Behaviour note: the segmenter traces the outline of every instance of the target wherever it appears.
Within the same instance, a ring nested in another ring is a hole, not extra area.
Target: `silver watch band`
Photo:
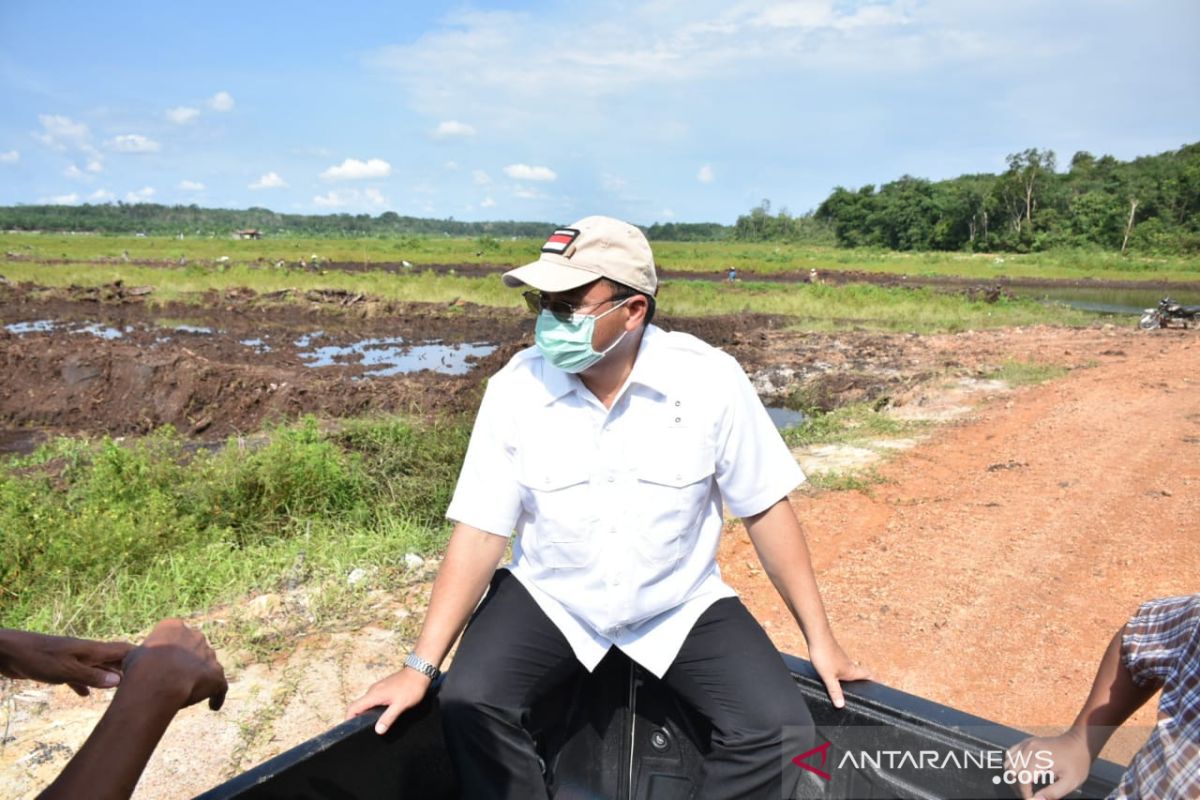
[[[414,653],[410,653],[405,657],[404,666],[415,670],[427,676],[432,680],[436,680],[440,675],[440,670],[432,664]]]

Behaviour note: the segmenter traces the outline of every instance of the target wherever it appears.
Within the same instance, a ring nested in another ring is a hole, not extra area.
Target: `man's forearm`
[[[1114,731],[1152,696],[1157,690],[1157,686],[1142,687],[1134,683],[1131,675],[1121,660],[1121,645],[1126,630],[1123,626],[1111,640],[1100,663],[1089,695],[1071,727],[1084,736],[1091,758],[1095,760]]]
[[[487,588],[505,550],[508,539],[459,523],[455,527],[432,589],[429,607],[414,652],[422,658],[436,665],[440,665],[466,624]]]
[[[832,635],[816,581],[804,532],[788,501],[784,498],[762,513],[745,520],[746,527],[765,571],[797,622],[809,644]]]

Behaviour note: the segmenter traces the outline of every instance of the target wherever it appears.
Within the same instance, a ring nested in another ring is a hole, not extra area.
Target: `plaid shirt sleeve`
[[[1121,782],[1108,798],[1163,798],[1191,800],[1200,796],[1200,594],[1153,600],[1142,605],[1126,626],[1121,646],[1121,657],[1134,682],[1142,686],[1162,686],[1158,720],[1145,745],[1134,757]]]
[[[1186,664],[1185,654],[1194,643],[1200,623],[1200,594],[1152,600],[1143,604],[1128,622],[1121,646],[1121,658],[1138,686],[1162,685]]]

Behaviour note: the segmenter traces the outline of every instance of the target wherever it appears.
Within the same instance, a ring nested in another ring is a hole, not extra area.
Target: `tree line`
[[[337,214],[319,215],[285,214],[258,207],[243,210],[143,203],[109,203],[72,206],[60,205],[23,205],[0,207],[0,229],[31,231],[69,231],[119,234],[144,233],[148,235],[230,235],[239,230],[257,229],[265,236],[299,236],[360,238],[364,236],[543,237],[554,227],[552,223],[508,221],[476,222],[403,216],[391,211],[374,216],[367,214]]]
[[[1108,155],[1097,157],[1085,151],[1074,154],[1066,171],[1059,172],[1055,151],[1032,148],[1007,156],[1007,169],[1001,174],[973,174],[936,182],[907,175],[878,187],[871,185],[855,190],[837,186],[804,223],[829,225],[839,246],[872,246],[900,250],[956,250],[1027,251],[1066,247],[1091,247],[1123,252],[1164,253],[1200,253],[1200,142],[1176,150],[1123,162]],[[738,220],[737,231],[753,231],[753,213]]]

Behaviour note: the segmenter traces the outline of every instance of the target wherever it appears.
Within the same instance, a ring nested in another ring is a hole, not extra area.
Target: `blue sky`
[[[1078,149],[1128,159],[1200,141],[1200,2],[1189,0],[887,0],[869,3],[804,0],[478,3],[256,2],[204,4],[3,0],[0,20],[0,203],[137,201],[240,208],[254,205],[296,213],[396,213],[459,219],[536,219],[563,223],[595,212],[640,222],[731,221],[765,198],[798,214],[814,207],[837,185],[856,187],[910,174],[934,179],[1003,169],[1006,155],[1029,147],[1052,148],[1064,167]]]

